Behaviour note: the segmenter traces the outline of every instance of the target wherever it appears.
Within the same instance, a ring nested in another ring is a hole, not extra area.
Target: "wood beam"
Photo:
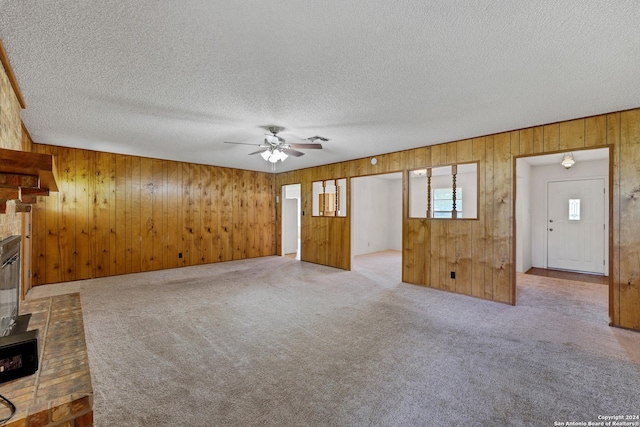
[[[31,188],[22,188],[21,190],[21,194],[23,197],[26,196],[48,196],[51,194],[50,193],[49,189]]]
[[[0,199],[5,200],[19,200],[21,197],[21,189],[16,187],[0,187]]]
[[[0,38],[0,61],[4,68],[11,85],[15,93],[17,99],[22,109],[26,109],[26,105],[23,98],[20,90],[17,83],[17,80],[11,66],[3,44]]]
[[[0,172],[0,186],[17,187],[39,189],[40,183],[38,176],[34,175],[27,175],[8,173],[4,173]]]

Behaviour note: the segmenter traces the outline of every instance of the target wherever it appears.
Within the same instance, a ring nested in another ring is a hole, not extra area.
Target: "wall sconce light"
[[[561,162],[562,166],[566,169],[570,169],[575,163],[575,161],[572,153],[565,153]]]

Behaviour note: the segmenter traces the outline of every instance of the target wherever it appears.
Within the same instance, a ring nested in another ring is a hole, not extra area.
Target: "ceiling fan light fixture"
[[[289,156],[285,153],[277,149],[270,149],[272,150],[267,150],[261,153],[260,153],[264,160],[265,160],[272,163],[276,163],[279,161],[283,161]]]
[[[274,163],[278,161],[284,161],[288,156],[287,154],[282,151],[278,150],[277,150],[273,153],[272,158],[275,157],[275,160],[273,160]]]
[[[306,154],[296,149],[323,149],[321,143],[286,143],[285,139],[276,134],[284,128],[273,126],[268,127],[270,133],[265,135],[263,144],[256,144],[240,142],[224,142],[230,144],[253,145],[258,146],[262,149],[248,154],[252,155],[259,154],[264,160],[272,164],[272,170],[275,170],[275,166],[278,161],[282,162],[290,156],[299,157]],[[327,141],[330,139],[320,136],[316,136],[306,139],[312,141],[318,140]]]

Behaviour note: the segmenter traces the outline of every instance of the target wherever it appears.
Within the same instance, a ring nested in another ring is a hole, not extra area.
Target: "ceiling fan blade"
[[[225,141],[224,143],[232,144],[243,145],[259,146],[263,146],[260,144],[249,143],[237,142],[231,142]]]
[[[303,149],[321,149],[323,148],[321,144],[317,143],[292,143],[288,145],[292,148]]]
[[[317,135],[312,137],[306,138],[304,139],[313,142],[317,141],[318,140],[325,142],[327,142],[331,139],[328,138]]]
[[[284,149],[282,151],[287,154],[295,157],[299,157],[305,154],[305,153],[295,150],[288,148]]]
[[[266,151],[269,151],[269,148],[264,148],[266,149],[259,150],[248,154],[251,155],[262,153]]]

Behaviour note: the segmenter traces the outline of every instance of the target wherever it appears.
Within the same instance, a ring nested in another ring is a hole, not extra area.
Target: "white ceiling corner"
[[[306,155],[277,164],[281,172],[640,106],[640,8],[636,0],[599,1],[547,0],[532,2],[479,1],[357,1],[289,2],[284,0],[229,2],[156,0],[81,2],[74,1],[0,0],[0,33],[27,105],[22,117],[35,142],[254,170],[270,171],[269,165],[259,156],[247,156],[255,147],[223,144],[227,141],[260,143],[267,125],[279,125],[286,129],[280,134],[289,142],[319,134],[332,139],[321,150],[305,150]]]

